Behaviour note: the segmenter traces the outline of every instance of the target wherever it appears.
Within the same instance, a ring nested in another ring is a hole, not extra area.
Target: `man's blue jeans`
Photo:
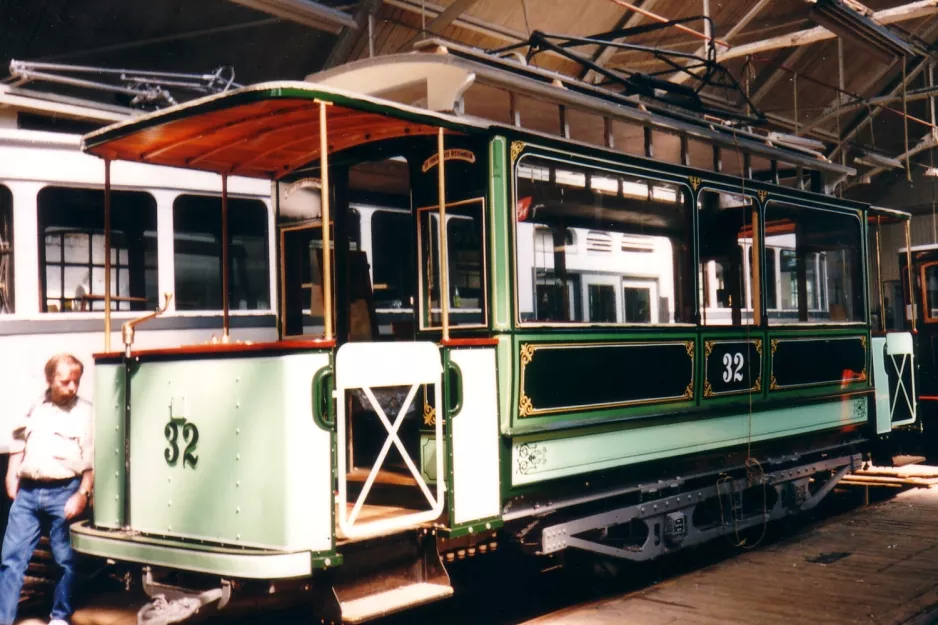
[[[0,625],[10,625],[14,623],[26,569],[39,540],[42,529],[47,529],[53,557],[63,572],[55,590],[51,618],[68,620],[72,613],[71,594],[75,575],[72,550],[70,545],[69,526],[64,510],[66,502],[79,488],[81,479],[77,477],[72,480],[47,484],[23,481],[11,508],[0,557]]]

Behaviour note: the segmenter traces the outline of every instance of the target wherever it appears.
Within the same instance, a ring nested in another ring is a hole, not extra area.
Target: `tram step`
[[[424,582],[419,582],[341,603],[342,621],[353,625],[390,614],[404,609],[421,605],[446,598],[453,594],[453,586]]]

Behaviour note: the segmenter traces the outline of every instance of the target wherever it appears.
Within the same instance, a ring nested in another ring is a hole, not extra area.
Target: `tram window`
[[[668,324],[693,322],[693,276],[690,240],[691,227],[690,194],[678,185],[578,165],[535,156],[524,156],[516,169],[516,222],[515,235],[517,296],[521,323]]]
[[[47,187],[38,193],[38,223],[40,242],[40,257],[44,312],[104,311],[105,278],[104,193],[97,190]],[[142,310],[155,307],[157,303],[157,262],[156,203],[148,193],[113,191],[111,195],[112,214],[111,225],[111,286],[112,310]]]
[[[809,322],[816,323],[861,322],[866,319],[861,254],[861,231],[859,219],[854,215],[771,202],[766,207],[765,245],[767,257],[775,257],[778,269],[777,274],[767,274],[767,288],[778,290],[778,307],[769,306],[768,319],[770,324]]]
[[[13,264],[13,217],[12,194],[5,186],[0,185],[0,315],[14,313]]]
[[[700,262],[699,273],[701,324],[709,326],[720,325],[746,325],[754,322],[753,300],[752,262],[753,203],[751,197],[708,190],[703,190],[698,197]]]
[[[446,208],[449,306],[449,322],[451,326],[476,326],[485,324],[486,297],[484,275],[484,243],[483,200],[471,200],[450,205]],[[442,312],[440,300],[440,272],[439,209],[434,206],[419,210],[419,247],[421,262],[421,327],[440,327],[442,323]]]
[[[385,211],[374,212],[372,219],[372,265],[375,306],[378,309],[389,309],[412,310],[413,304],[413,288],[410,275],[414,264],[413,255],[414,221],[411,213]]]
[[[181,310],[222,310],[221,231],[221,197],[182,195],[173,202],[176,309]],[[232,310],[265,310],[270,308],[269,295],[268,250],[268,215],[266,206],[261,201],[232,198],[228,199],[228,213],[229,305]]]

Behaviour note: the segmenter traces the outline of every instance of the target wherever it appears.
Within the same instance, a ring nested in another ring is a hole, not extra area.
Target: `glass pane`
[[[766,297],[768,309],[778,309],[778,294],[776,286],[779,279],[778,266],[778,261],[774,249],[766,248]]]
[[[412,310],[413,302],[413,287],[411,278],[414,264],[414,227],[412,214],[403,212],[377,211],[372,215],[372,255],[371,259],[375,308],[380,309]]]
[[[589,285],[588,290],[589,314],[589,321],[603,323],[613,323],[617,321],[616,306],[616,291],[614,287],[610,285]]]
[[[47,263],[60,263],[62,260],[62,242],[60,234],[53,234],[45,236],[45,258]]]
[[[648,288],[624,287],[625,320],[629,322],[638,323],[648,323],[652,322],[651,299],[651,290]]]
[[[65,310],[81,310],[81,295],[93,294],[99,296],[104,294],[103,268],[105,264],[103,222],[103,191],[48,187],[40,191],[38,198],[38,218],[41,241],[45,247],[45,263],[47,275],[56,274],[60,276],[65,264],[66,277],[64,286]],[[143,300],[156,290],[156,272],[147,272],[135,264],[142,263],[145,253],[153,253],[155,269],[156,238],[156,205],[149,193],[116,191],[112,195],[112,259],[115,270],[113,293],[132,299],[121,305],[120,310],[140,310],[156,305],[155,297],[150,303]],[[103,303],[85,302],[85,309],[103,310]],[[144,238],[143,232],[153,232],[152,240]],[[144,254],[131,254],[130,249],[141,250]],[[120,277],[116,271],[118,267],[122,269]]]
[[[92,290],[95,285],[91,284],[89,273],[87,267],[77,267],[65,266],[64,271],[63,293],[65,300],[65,310],[77,311],[81,309],[83,296],[95,293],[103,293],[103,273],[99,290]]]
[[[483,253],[484,246],[483,225],[483,203],[478,201],[447,208],[447,236],[449,308],[451,326],[485,324],[485,300]],[[420,210],[421,238],[420,246],[422,258],[421,265],[423,276],[424,326],[439,327],[442,322],[441,318],[439,261],[440,253],[438,208]]]
[[[516,215],[515,238],[516,280],[521,322],[694,323],[693,269],[691,249],[692,217],[688,194],[680,186],[534,156],[524,156],[516,169]],[[624,294],[623,281],[647,283],[644,293]],[[623,311],[617,297],[627,298],[633,309]]]
[[[64,261],[67,263],[74,263],[87,265],[90,257],[89,242],[89,235],[85,233],[64,233]]]
[[[222,309],[221,234],[221,201],[220,197],[180,196],[174,203],[175,306],[180,310],[218,310]],[[257,200],[229,199],[228,205],[229,227],[229,305],[232,310],[270,309],[270,288],[267,245],[268,219],[266,206]]]
[[[766,208],[766,243],[767,255],[777,251],[780,259],[779,284],[781,299],[779,308],[770,312],[768,317],[771,324],[807,322],[816,323],[864,321],[866,317],[861,254],[861,231],[859,219],[854,215],[771,202]]]
[[[46,276],[45,280],[46,298],[61,298],[62,294],[61,273],[61,268],[57,266],[46,266]]]
[[[699,275],[701,287],[701,324],[706,325],[744,325],[753,323],[753,289],[747,287],[753,285],[751,268],[746,251],[752,244],[752,198],[727,193],[703,190],[698,197],[700,262]]]

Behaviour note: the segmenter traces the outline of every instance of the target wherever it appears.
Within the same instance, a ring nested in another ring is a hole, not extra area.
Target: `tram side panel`
[[[108,360],[99,361],[96,370],[95,424],[97,433],[94,526],[98,529],[130,530],[185,543],[208,542],[227,546],[285,551],[329,552],[333,549],[331,433],[318,428],[312,417],[310,381],[318,370],[329,365],[328,352],[248,356],[204,360],[184,357],[144,360],[131,366],[128,404],[125,364]],[[187,568],[185,561],[173,564]],[[130,415],[122,407],[129,404]]]

